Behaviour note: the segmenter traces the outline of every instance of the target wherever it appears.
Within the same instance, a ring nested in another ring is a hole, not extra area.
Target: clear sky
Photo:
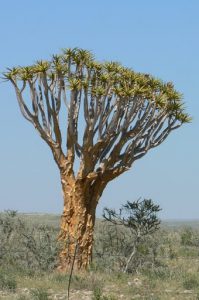
[[[162,207],[161,218],[190,219],[199,219],[199,67],[199,0],[169,0],[165,1],[153,0],[86,0],[72,1],[62,0],[6,1],[0,0],[0,71],[4,71],[9,66],[32,64],[38,59],[48,59],[53,54],[59,53],[61,48],[74,47],[78,46],[92,51],[98,60],[115,60],[138,71],[149,73],[166,81],[173,81],[177,90],[183,93],[187,109],[193,118],[192,124],[185,125],[172,133],[162,145],[151,151],[143,158],[137,161],[132,169],[117,179],[109,185],[103,195],[98,208],[98,217],[104,206],[119,208],[121,204],[139,197],[151,198]],[[1,103],[0,116],[0,210],[13,209],[24,212],[41,212],[60,213],[62,209],[62,197],[58,171],[47,146],[36,133],[34,129],[20,114],[13,89],[8,83],[0,83],[0,99]]]

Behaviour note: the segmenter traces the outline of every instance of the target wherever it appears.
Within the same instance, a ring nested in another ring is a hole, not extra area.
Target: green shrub
[[[181,244],[185,246],[191,246],[193,241],[193,232],[192,228],[186,227],[181,234]]]
[[[96,287],[93,292],[93,298],[91,299],[96,300],[115,300],[117,299],[113,296],[111,296],[103,295],[101,288],[97,287]]]
[[[93,263],[90,269],[97,271],[105,271],[109,273],[118,272],[123,271],[127,263],[127,259],[130,255],[133,249],[133,242],[130,233],[129,229],[122,226],[112,225],[108,224],[108,222],[101,222],[100,226],[98,225],[95,231],[94,248]],[[162,241],[165,237],[165,233],[158,232],[155,234],[142,238],[137,247],[137,251],[135,254],[128,267],[128,272],[134,273],[140,271],[147,266],[149,268],[153,267],[157,263],[158,259],[158,252]]]
[[[94,289],[93,294],[93,300],[101,300],[102,298],[102,290],[98,287]]]
[[[105,271],[109,273],[116,272],[124,272],[133,273],[138,272],[147,265],[148,268],[152,267],[157,263],[159,247],[162,240],[165,236],[165,232],[164,234],[158,232],[160,221],[156,215],[160,209],[158,205],[153,204],[152,200],[145,200],[141,201],[127,202],[127,204],[123,206],[118,213],[107,208],[104,209],[104,222],[98,222],[95,229],[94,248],[93,254],[94,262],[92,269],[99,271]]]
[[[159,266],[161,267],[157,267],[153,269],[146,269],[141,272],[146,276],[151,279],[159,279],[163,280],[166,279],[170,279],[172,275],[171,272],[167,266]]]
[[[98,276],[89,276],[89,275],[85,277],[80,276],[76,275],[73,275],[71,285],[72,288],[75,289],[79,290],[84,289],[88,290],[93,291],[98,288],[101,289],[102,289],[103,285],[104,285],[103,281],[98,278],[96,277]]]
[[[11,276],[6,275],[8,274],[0,273],[0,290],[7,290],[13,292],[15,292],[17,285],[15,278],[14,278]]]
[[[168,255],[169,253],[169,257],[172,261],[172,259],[176,259],[178,256],[176,252],[176,251],[170,241],[169,244],[169,251]]]
[[[31,290],[31,294],[33,298],[33,299],[38,300],[47,300],[49,299],[48,292],[43,288],[36,288],[38,289]]]
[[[68,283],[69,277],[67,274],[55,273],[52,278],[53,278],[53,281],[60,283],[64,282]]]
[[[185,280],[183,282],[183,288],[188,289],[186,290],[190,290],[194,289],[199,288],[199,282],[198,278],[194,277],[196,276],[191,275],[189,276],[187,277],[189,278],[185,278]]]
[[[14,266],[19,269],[30,272],[44,271],[48,271],[54,269],[57,263],[58,252],[59,250],[59,245],[57,242],[57,230],[52,227],[34,224],[30,225],[23,219],[18,217],[18,214],[14,211],[7,211],[0,215],[0,265],[9,266]]]

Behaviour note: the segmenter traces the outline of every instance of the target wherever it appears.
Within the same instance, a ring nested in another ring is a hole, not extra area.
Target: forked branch
[[[50,62],[40,61],[32,66],[9,69],[4,75],[14,86],[22,115],[32,123],[41,136],[51,148],[56,162],[60,169],[64,162],[65,167],[70,169],[74,176],[73,168],[76,158],[80,159],[80,167],[76,178],[98,178],[99,172],[103,180],[111,180],[130,168],[134,161],[140,158],[153,148],[159,145],[166,139],[170,132],[179,127],[184,123],[189,122],[190,118],[184,110],[181,96],[174,88],[172,83],[164,83],[147,74],[136,73],[130,69],[126,68],[115,62],[101,63],[96,62],[90,52],[78,48],[65,50],[62,55],[54,56]],[[67,122],[64,123],[65,131],[62,129],[63,125],[61,121],[61,104],[65,105]],[[62,145],[66,135],[66,145]],[[27,94],[28,89],[30,93],[30,100]]]

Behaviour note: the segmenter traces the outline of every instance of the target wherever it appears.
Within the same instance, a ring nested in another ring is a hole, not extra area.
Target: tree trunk
[[[61,176],[62,186],[64,201],[64,208],[63,213],[61,217],[61,228],[60,233],[58,238],[61,243],[61,250],[59,256],[59,265],[58,269],[64,271],[68,270],[71,266],[74,258],[76,260],[74,265],[75,269],[86,269],[89,265],[91,261],[92,257],[93,233],[95,221],[95,213],[97,204],[99,199],[101,195],[100,188],[98,190],[96,184],[94,189],[92,184],[85,179],[76,179],[62,175]],[[76,252],[76,258],[73,257]]]

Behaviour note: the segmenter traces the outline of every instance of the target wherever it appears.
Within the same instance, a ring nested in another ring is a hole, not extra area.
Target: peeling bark
[[[58,238],[61,244],[62,249],[59,255],[59,265],[58,269],[63,271],[68,269],[70,267],[74,256],[76,246],[77,248],[75,260],[75,269],[86,269],[89,265],[91,261],[92,257],[93,234],[95,221],[95,213],[97,204],[100,197],[100,193],[95,193],[94,185],[90,182],[85,179],[84,180],[72,179],[67,176],[61,175],[62,188],[63,192],[64,202],[64,209],[61,218],[61,228],[60,233]]]

